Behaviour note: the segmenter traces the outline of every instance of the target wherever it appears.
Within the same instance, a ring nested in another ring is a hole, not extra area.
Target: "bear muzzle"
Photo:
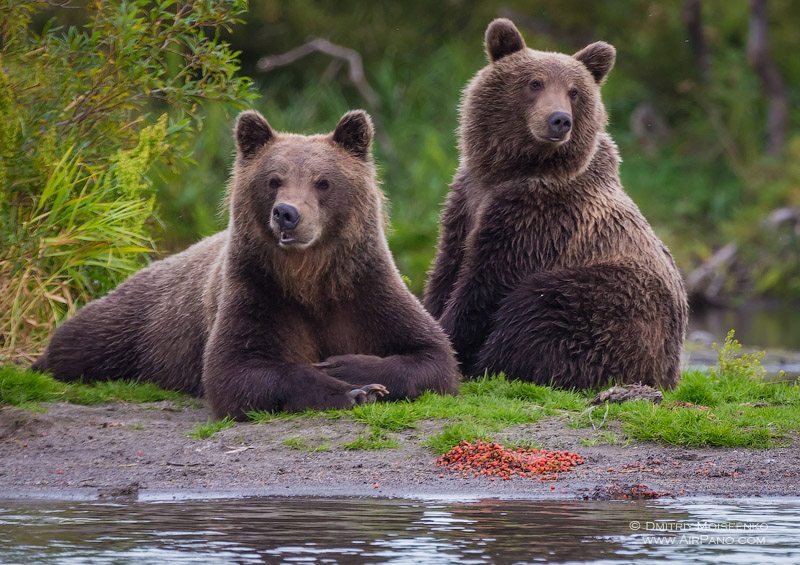
[[[291,204],[285,203],[278,203],[273,207],[270,221],[271,227],[277,238],[279,246],[283,248],[294,247],[302,249],[313,243],[314,237],[307,237],[312,234],[305,234],[301,226],[302,215],[298,208]]]
[[[548,141],[555,142],[562,142],[567,140],[572,128],[572,117],[568,112],[558,111],[550,114],[547,120],[548,132]]]

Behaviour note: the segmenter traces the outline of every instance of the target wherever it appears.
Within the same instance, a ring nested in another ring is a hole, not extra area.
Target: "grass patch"
[[[169,400],[178,401],[188,399],[185,395],[175,391],[164,390],[154,384],[146,382],[118,381],[104,381],[87,384],[79,382],[73,383],[65,383],[55,379],[49,375],[13,366],[2,366],[0,370],[0,404],[28,407],[40,402],[68,402],[76,404],[89,405],[113,402],[130,402],[139,403]]]
[[[317,444],[313,444],[307,439],[300,436],[291,436],[286,438],[282,442],[283,445],[292,449],[309,452],[320,452],[332,450],[332,446],[328,443],[324,442]]]
[[[463,439],[477,439],[510,426],[534,423],[546,416],[571,411],[585,409],[587,402],[585,394],[569,391],[563,391],[523,382],[510,381],[501,375],[464,382],[458,396],[442,395],[426,392],[413,401],[381,402],[357,406],[350,410],[312,411],[289,414],[266,412],[252,412],[247,414],[252,422],[267,423],[278,420],[318,417],[333,419],[348,418],[366,425],[371,432],[342,446],[346,449],[376,449],[393,448],[399,445],[396,440],[388,438],[387,433],[415,428],[420,421],[440,420],[448,422],[442,431],[428,438],[425,444],[437,451],[446,451]]]
[[[380,430],[374,428],[369,435],[360,436],[353,441],[342,445],[345,450],[368,450],[391,449],[398,448],[400,444],[397,440],[388,437]]]
[[[623,443],[622,439],[618,435],[613,432],[607,431],[602,431],[597,433],[592,437],[582,438],[579,440],[581,445],[585,447],[591,447],[601,445],[619,445]]]
[[[211,437],[222,430],[229,428],[235,425],[235,421],[228,417],[214,421],[210,420],[204,423],[198,424],[192,431],[187,434],[187,437],[194,439],[206,439]]]
[[[764,381],[764,370],[760,361],[763,353],[741,354],[741,346],[730,331],[723,346],[718,349],[718,366],[708,371],[685,371],[679,384],[674,390],[664,391],[664,402],[660,405],[639,401],[595,407],[576,416],[573,420],[575,426],[601,428],[600,421],[620,420],[625,435],[631,439],[691,447],[715,446],[726,447],[765,448],[788,443],[791,434],[800,432],[800,384],[789,382]]]
[[[423,446],[430,448],[436,453],[440,455],[449,451],[462,440],[469,441],[473,441],[479,439],[486,441],[491,441],[490,432],[497,431],[497,427],[490,427],[478,422],[463,421],[457,423],[444,426],[441,432],[430,436],[423,442]]]
[[[800,429],[800,383],[766,381],[760,360],[763,354],[742,354],[740,345],[731,332],[718,352],[718,366],[708,371],[687,371],[676,389],[665,391],[662,405],[639,401],[589,407],[588,400],[595,391],[566,391],[524,382],[507,380],[503,375],[489,376],[462,383],[459,396],[425,393],[415,400],[361,405],[349,410],[311,411],[296,413],[250,412],[247,416],[255,423],[316,418],[335,420],[344,418],[365,424],[365,434],[341,446],[345,449],[386,449],[400,446],[389,434],[419,427],[420,421],[433,422],[440,426],[439,431],[424,439],[424,444],[438,453],[445,452],[462,440],[487,439],[511,426],[532,424],[547,416],[567,415],[571,426],[594,428],[595,436],[582,440],[582,445],[618,444],[636,440],[691,447],[714,446],[760,448],[786,444]],[[177,392],[163,390],[150,383],[108,381],[89,384],[60,382],[47,375],[11,366],[0,367],[0,404],[10,404],[32,409],[41,409],[38,403],[57,401],[90,404],[118,401],[135,402],[174,400],[189,402],[189,398]],[[190,437],[205,438],[234,423],[227,420],[203,423],[190,433]],[[307,439],[295,437],[284,440],[287,447],[313,452],[331,449],[329,444],[314,445]],[[621,436],[605,427],[610,421],[621,424]]]

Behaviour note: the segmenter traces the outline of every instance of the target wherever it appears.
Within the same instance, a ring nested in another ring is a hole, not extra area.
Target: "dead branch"
[[[711,304],[720,304],[720,293],[729,274],[732,265],[736,257],[738,250],[736,243],[729,243],[718,250],[707,260],[686,277],[686,288],[690,301]]]
[[[764,221],[763,225],[768,228],[773,230],[787,226],[794,230],[795,234],[800,238],[800,207],[784,207],[773,210]]]
[[[750,23],[747,50],[748,59],[760,80],[768,102],[767,129],[767,153],[776,156],[781,154],[785,146],[788,126],[788,99],[786,86],[778,68],[769,52],[768,30],[769,32],[767,0],[750,0],[749,4],[750,12]]]
[[[323,38],[316,38],[287,52],[281,54],[264,56],[257,61],[257,69],[263,72],[269,72],[277,68],[290,65],[299,60],[313,53],[321,53],[347,63],[349,68],[348,78],[365,101],[372,115],[375,126],[376,136],[387,158],[394,161],[396,153],[392,141],[385,132],[379,112],[379,96],[366,79],[361,55],[356,50],[335,44]],[[336,67],[329,67],[324,74],[329,78],[336,71]]]
[[[313,53],[319,52],[346,62],[349,67],[349,78],[362,97],[373,110],[377,109],[379,102],[379,97],[366,79],[361,55],[353,49],[340,46],[322,38],[316,38],[304,44],[285,53],[274,55],[264,56],[257,61],[257,68],[263,72],[269,72],[279,67],[287,66]]]

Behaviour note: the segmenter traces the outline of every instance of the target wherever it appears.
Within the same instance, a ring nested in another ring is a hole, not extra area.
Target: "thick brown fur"
[[[237,158],[229,188],[230,228],[139,272],[108,295],[88,304],[54,333],[45,353],[33,366],[62,380],[145,379],[169,388],[207,397],[216,415],[243,418],[247,411],[343,408],[365,399],[373,383],[388,387],[390,399],[412,398],[427,390],[450,394],[457,391],[459,375],[453,352],[442,330],[405,286],[395,266],[384,236],[383,194],[378,187],[371,154],[372,124],[366,112],[347,112],[332,134],[311,136],[276,133],[257,112],[244,112],[236,122]],[[292,233],[297,241],[286,242],[273,214],[278,203],[290,203],[299,210],[301,220]]]
[[[460,164],[445,205],[437,256],[426,287],[424,303],[450,337],[465,373],[504,372],[510,377],[567,387],[598,387],[611,381],[673,386],[679,378],[679,362],[688,313],[684,284],[671,256],[620,184],[618,150],[605,130],[607,120],[599,89],[615,60],[614,47],[602,42],[593,43],[572,56],[527,49],[522,37],[509,19],[491,22],[485,38],[489,64],[476,74],[464,91],[460,112]],[[547,120],[557,113],[571,118],[571,129],[564,138],[553,138]]]

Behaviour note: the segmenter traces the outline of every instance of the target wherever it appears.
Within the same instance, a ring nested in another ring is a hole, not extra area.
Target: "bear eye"
[[[542,90],[544,86],[542,81],[538,79],[533,79],[529,84],[530,88],[535,91],[537,91]]]
[[[574,100],[577,99],[579,94],[578,89],[573,87],[572,89],[571,87],[568,93],[570,98]]]
[[[316,181],[315,185],[317,189],[322,190],[327,190],[329,187],[329,182],[325,179],[321,179],[317,181]]]
[[[273,177],[269,180],[268,184],[271,189],[277,189],[281,187],[282,185],[282,181],[278,178]]]

